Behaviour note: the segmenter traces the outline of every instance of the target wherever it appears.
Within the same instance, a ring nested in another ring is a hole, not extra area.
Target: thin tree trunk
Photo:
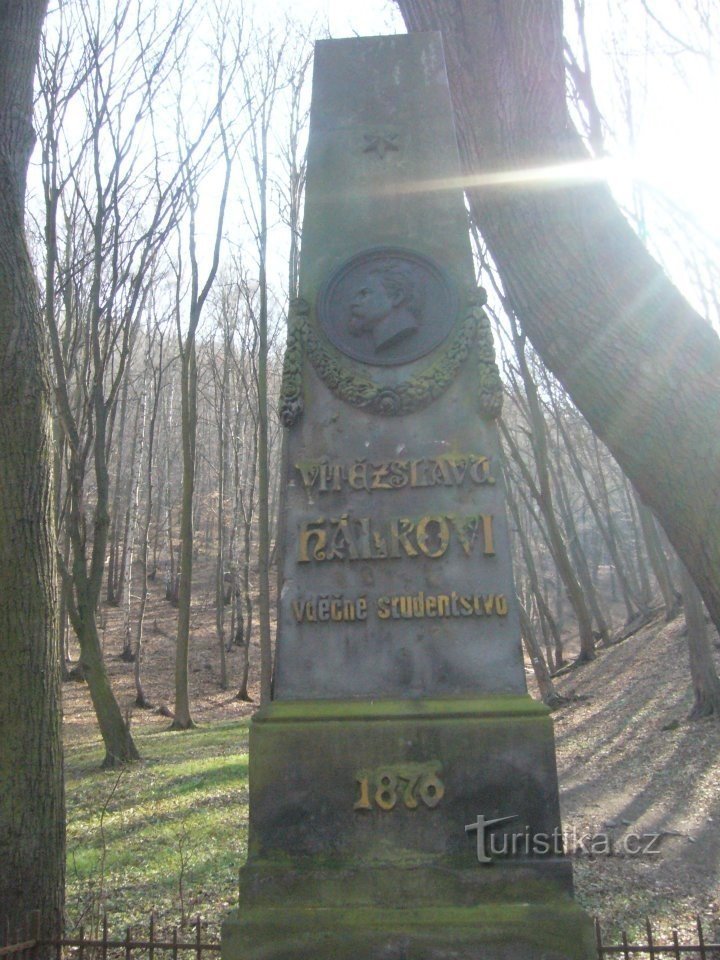
[[[541,650],[537,642],[531,620],[523,604],[518,600],[520,615],[520,622],[522,639],[525,645],[527,653],[532,665],[542,700],[546,705],[552,708],[560,705],[566,701],[556,690]]]
[[[132,595],[131,591],[133,568],[133,562],[139,502],[139,485],[144,446],[146,418],[146,395],[144,383],[142,394],[137,406],[133,430],[133,437],[129,467],[130,479],[128,497],[128,504],[122,550],[117,598],[118,604],[125,600],[126,610],[124,629],[124,644],[121,656],[124,662],[133,662],[135,657],[133,646],[131,617],[132,609]]]
[[[195,445],[197,418],[197,373],[194,335],[185,346],[181,362],[181,418],[183,465],[183,477],[180,532],[179,588],[178,595],[178,625],[175,670],[175,708],[172,729],[181,730],[189,729],[195,726],[190,713],[189,684],[189,645],[193,558],[193,505],[195,474]]]
[[[563,662],[562,657],[562,646],[558,626],[541,590],[534,559],[528,536],[521,522],[517,501],[514,495],[504,459],[504,454],[501,453],[504,471],[507,479],[506,486],[506,499],[510,513],[512,517],[521,546],[522,553],[528,577],[530,588],[536,600],[540,614],[546,624],[554,642],[556,658],[559,649],[561,653],[560,662],[555,659],[554,668],[559,669]]]
[[[181,276],[178,272],[176,291],[176,319],[181,360],[181,416],[183,463],[183,484],[180,529],[181,538],[179,600],[175,680],[175,714],[171,729],[188,729],[194,726],[190,711],[188,667],[193,555],[193,500],[195,480],[197,416],[197,377],[196,334],[202,311],[218,271],[224,218],[229,188],[232,161],[219,103],[218,112],[225,162],[225,174],[222,194],[217,219],[212,261],[204,284],[200,290],[195,219],[197,198],[193,184],[188,184],[190,217],[189,228],[189,244],[191,275],[191,287],[188,332],[183,340],[180,317],[180,292]]]
[[[270,585],[269,568],[270,562],[269,489],[267,379],[267,292],[263,281],[261,281],[262,294],[261,319],[260,348],[258,376],[259,427],[258,440],[258,556],[260,651],[260,695],[261,703],[267,702],[271,696],[272,668],[271,631],[270,618]]]
[[[171,464],[169,442],[169,437],[166,444],[166,466],[165,501],[168,549],[169,565],[166,578],[166,599],[175,607],[178,603],[178,578],[177,563],[174,542],[173,518],[171,492]],[[166,425],[169,434],[171,426],[171,421]]]
[[[596,498],[590,491],[584,469],[561,417],[556,414],[556,422],[560,430],[571,465],[593,515],[597,527],[607,547],[613,569],[611,575],[613,587],[613,600],[617,599],[614,586],[616,582],[620,585],[626,610],[628,622],[635,617],[637,610],[632,598],[629,584],[625,575],[624,564],[612,531],[607,522],[607,514],[603,517]]]
[[[118,565],[120,517],[120,508],[122,481],[122,472],[124,461],[124,452],[125,430],[129,384],[129,377],[125,377],[121,391],[119,430],[119,436],[111,511],[110,532],[110,545],[107,576],[107,601],[115,606],[120,602],[117,596],[118,582],[117,571]]]
[[[228,686],[225,628],[225,568],[226,564],[225,527],[225,517],[224,508],[226,465],[228,453],[228,432],[226,424],[226,414],[229,379],[229,355],[231,347],[231,339],[226,334],[223,344],[222,378],[217,403],[219,408],[216,412],[218,433],[217,437],[218,471],[217,547],[216,574],[216,630],[219,646],[220,668],[220,688],[225,691]]]
[[[635,551],[636,563],[640,585],[642,604],[648,610],[653,604],[653,593],[648,569],[643,549],[644,541],[641,525],[637,516],[636,501],[631,486],[623,474],[622,481],[631,521]]]
[[[135,639],[134,678],[136,694],[135,704],[139,707],[146,709],[151,707],[144,690],[141,675],[144,619],[148,594],[148,579],[147,562],[149,546],[149,531],[153,510],[153,472],[155,433],[163,373],[163,339],[160,335],[159,352],[157,367],[153,369],[153,400],[148,429],[148,442],[146,472],[146,495],[145,514],[140,539],[140,551],[139,562],[141,573],[141,590]],[[151,344],[148,348],[149,361],[150,357]]]
[[[558,494],[558,504],[567,534],[570,551],[586,597],[595,621],[599,637],[602,643],[606,645],[610,642],[610,630],[601,607],[600,600],[593,581],[582,545],[580,541],[571,508],[567,488],[561,463],[558,459],[554,469]]]
[[[595,657],[591,615],[587,607],[582,589],[575,574],[555,513],[549,481],[549,474],[546,457],[542,453],[539,459],[537,447],[533,446],[538,477],[538,487],[534,482],[516,444],[504,422],[500,420],[500,429],[507,443],[513,458],[519,467],[530,487],[543,515],[555,563],[577,620],[580,644],[579,662],[591,661]],[[545,425],[534,420],[532,426],[536,441],[544,434]]]
[[[642,502],[639,496],[635,493],[637,508],[650,563],[659,586],[665,607],[665,616],[666,622],[672,620],[679,614],[680,606],[678,594],[672,582],[669,567],[655,523],[652,513]]]
[[[255,488],[257,475],[258,449],[257,439],[258,431],[257,419],[253,419],[250,432],[250,454],[245,448],[245,458],[246,472],[244,480],[244,490],[241,484],[239,464],[239,447],[235,449],[236,515],[242,510],[243,524],[243,545],[241,575],[241,586],[237,611],[238,632],[242,629],[243,651],[243,661],[241,667],[241,678],[236,699],[251,702],[248,686],[250,661],[249,657],[253,626],[254,611],[251,584],[251,564],[253,520],[255,513]]]
[[[684,565],[681,565],[681,582],[688,640],[690,671],[694,697],[694,704],[688,719],[695,720],[712,716],[720,716],[720,683],[714,663],[705,620],[705,612],[701,597],[697,588]]]
[[[644,607],[637,580],[633,572],[632,563],[626,562],[626,555],[621,548],[621,540],[614,516],[606,479],[605,460],[601,453],[597,437],[592,435],[591,441],[595,456],[595,476],[597,480],[597,486],[598,496],[603,508],[604,520],[604,525],[608,538],[608,546],[612,554],[618,578],[628,611],[629,619],[633,619],[636,615],[644,613]]]

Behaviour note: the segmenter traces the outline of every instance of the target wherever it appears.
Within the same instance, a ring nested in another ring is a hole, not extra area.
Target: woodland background
[[[142,756],[152,758],[158,724],[189,731],[196,722],[243,716],[270,692],[282,433],[276,410],[289,299],[297,294],[312,47],[323,28],[320,22],[285,19],[270,26],[229,4],[104,2],[66,2],[51,10],[44,26],[35,97],[36,148],[29,176],[27,230],[50,350],[53,394],[54,506],[68,753],[101,737],[103,768],[119,769]],[[587,703],[624,699],[627,724],[640,714],[653,732],[670,722],[699,754],[693,777],[707,775],[717,725],[687,723],[720,716],[715,630],[709,627],[700,595],[648,507],[535,352],[514,313],[473,216],[468,212],[479,283],[486,288],[506,395],[501,427],[523,641],[533,690],[564,719],[571,710],[580,724],[614,726],[612,716],[593,717]],[[591,158],[599,160],[631,148],[643,106],[647,62],[661,58],[682,84],[686,63],[699,61],[714,71],[719,21],[710,4],[609,6],[603,43],[588,35],[585,5],[577,0],[566,8],[565,64],[568,101]],[[683,291],[719,329],[717,241],[696,218],[638,180],[618,196],[627,220]],[[694,906],[716,915],[717,852],[711,844],[697,876]],[[604,746],[577,733],[568,755],[602,767]],[[615,874],[591,904],[601,910],[638,880]],[[643,637],[662,660],[648,664],[636,639]],[[101,880],[90,899],[94,912],[107,893]],[[181,872],[187,869],[182,838],[174,840]],[[703,799],[705,822],[712,822],[714,798]],[[667,759],[669,790],[678,790],[672,763]],[[105,803],[120,795],[105,781]],[[592,82],[599,57],[602,89]]]

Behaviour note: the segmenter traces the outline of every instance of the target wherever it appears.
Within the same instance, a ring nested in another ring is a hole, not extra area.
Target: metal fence
[[[22,931],[12,934],[8,929],[4,931],[0,940],[0,960],[34,960],[39,953],[54,952],[57,960],[66,960],[71,957],[75,960],[169,960],[207,960],[219,954],[220,942],[203,939],[202,919],[198,916],[191,924],[195,933],[189,939],[186,931],[175,927],[169,932],[157,930],[155,917],[151,913],[146,936],[137,938],[130,927],[125,928],[125,935],[120,938],[110,936],[107,916],[103,917],[100,929],[88,935],[84,926],[80,926],[77,936],[43,939],[39,934],[40,926],[38,914],[32,914],[24,925]]]
[[[720,943],[708,941],[699,915],[696,919],[696,943],[680,943],[677,930],[672,930],[671,935],[672,942],[668,943],[658,939],[649,920],[645,920],[645,943],[630,942],[626,932],[621,931],[621,944],[609,944],[604,942],[600,923],[596,918],[595,925],[596,948],[598,960],[610,957],[622,956],[626,960],[630,960],[638,955],[646,955],[650,959],[672,957],[676,960],[691,956],[695,958],[699,955],[700,960],[720,960]]]
[[[110,937],[107,916],[104,916],[99,930],[88,936],[82,925],[76,937],[41,938],[39,916],[33,913],[20,930],[12,931],[7,928],[0,933],[0,960],[34,960],[40,952],[53,952],[58,960],[181,960],[211,960],[219,954],[220,944],[216,941],[203,939],[202,919],[198,916],[191,924],[195,933],[188,939],[186,931],[175,927],[169,933],[157,930],[155,918],[151,913],[146,937],[135,938],[130,927],[126,928],[124,937]],[[683,960],[691,957],[696,960],[720,960],[720,943],[708,939],[700,918],[696,917],[696,942],[681,944],[677,930],[671,931],[671,943],[657,938],[650,921],[646,921],[644,942],[630,942],[626,932],[621,932],[620,943],[608,943],[604,940],[600,922],[595,919],[595,943],[598,960],[620,956],[625,960],[634,960],[639,955],[650,960]]]

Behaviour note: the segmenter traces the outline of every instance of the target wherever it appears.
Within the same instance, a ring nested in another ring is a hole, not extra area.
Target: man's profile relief
[[[395,366],[411,362],[433,350],[448,334],[457,317],[457,301],[448,278],[433,260],[413,251],[386,247],[370,249],[355,255],[336,268],[323,287],[318,298],[318,320],[329,341],[345,355],[367,364],[382,366]]]
[[[354,336],[370,335],[374,350],[378,353],[412,336],[417,330],[422,317],[422,306],[411,271],[406,265],[387,262],[372,267],[353,295],[350,304],[350,329]]]

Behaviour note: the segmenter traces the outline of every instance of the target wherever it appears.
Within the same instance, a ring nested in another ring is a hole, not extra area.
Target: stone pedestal
[[[274,697],[252,720],[250,743],[250,822],[248,862],[241,870],[239,910],[222,927],[223,960],[446,958],[585,958],[593,951],[590,921],[572,901],[571,868],[562,855],[553,734],[547,711],[526,692],[496,428],[502,393],[480,291],[475,287],[445,68],[438,34],[320,42],[316,52],[301,270],[301,298],[291,310],[281,406],[288,430],[281,586]]]
[[[590,957],[592,950],[592,924],[573,902],[570,862],[555,853],[561,845],[553,737],[547,710],[524,695],[476,699],[278,702],[259,712],[252,725],[250,746],[251,824],[248,861],[241,872],[240,909],[223,927],[223,955],[227,958],[365,958]],[[506,821],[486,828],[478,848],[477,816]]]

